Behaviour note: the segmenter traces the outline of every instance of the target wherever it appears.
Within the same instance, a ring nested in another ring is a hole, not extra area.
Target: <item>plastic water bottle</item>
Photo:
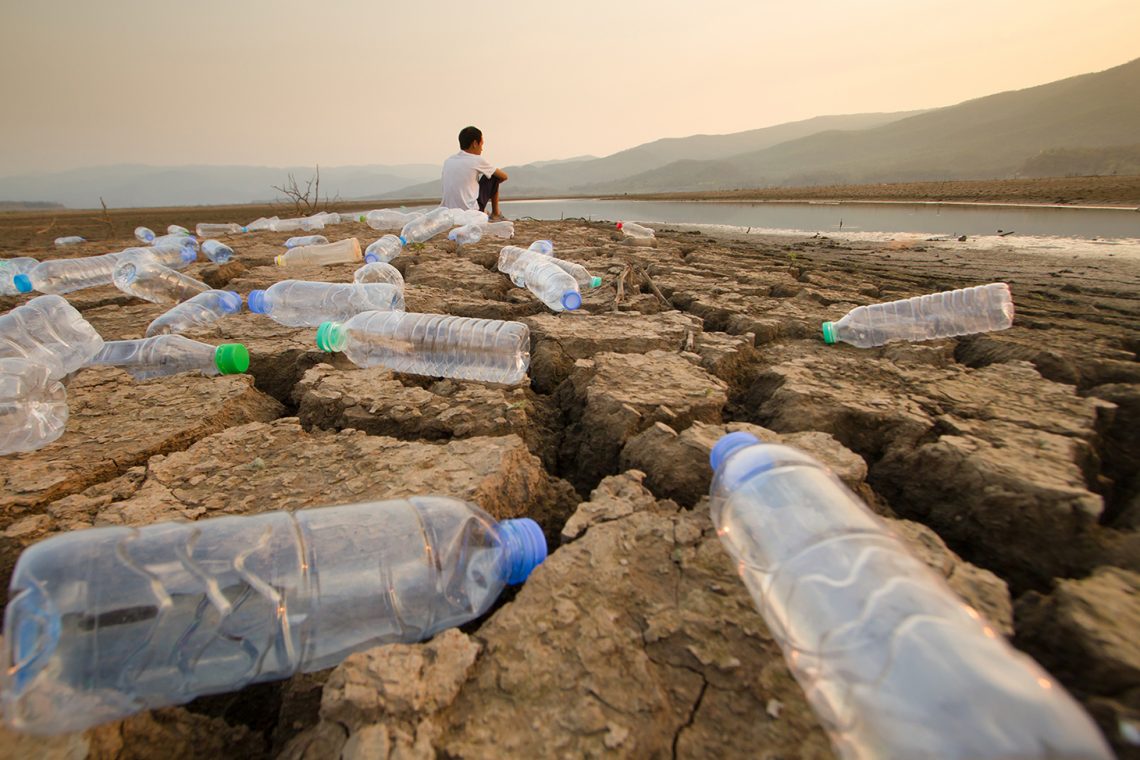
[[[284,246],[289,249],[297,247],[319,245],[323,245],[330,242],[324,235],[307,235],[305,236],[295,236],[290,238],[285,241]]]
[[[190,236],[191,232],[186,228],[175,224],[172,224],[167,226],[167,232],[169,235],[182,236]]]
[[[488,224],[489,218],[485,212],[474,209],[464,209],[453,208],[448,209],[452,226],[463,226],[471,224]]]
[[[202,251],[210,261],[219,264],[224,264],[231,260],[234,254],[233,248],[217,240],[210,239],[202,242],[201,247]]]
[[[527,326],[519,322],[468,318],[448,315],[374,311],[361,313],[344,322],[325,322],[317,330],[317,345],[321,350],[343,352],[352,362],[361,367],[382,366],[403,373],[510,384],[517,384],[525,381],[530,359],[530,338]]]
[[[536,257],[529,260],[522,272],[522,279],[526,287],[550,309],[557,312],[579,309],[582,301],[577,281],[568,273],[551,261]]]
[[[513,222],[504,220],[499,222],[478,224],[468,224],[452,230],[448,233],[448,238],[460,245],[465,245],[477,243],[486,235],[492,235],[499,238],[508,239],[514,236],[514,227]]]
[[[387,263],[378,261],[368,263],[356,270],[353,278],[355,283],[385,283],[393,285],[403,293],[405,285],[404,280],[399,270]]]
[[[1003,282],[984,285],[856,308],[836,322],[824,322],[822,326],[823,340],[830,345],[840,341],[862,348],[877,346],[896,341],[919,341],[1007,329],[1012,325],[1014,311],[1009,286]]]
[[[627,222],[617,221],[616,228],[622,231],[625,237],[637,239],[651,239],[655,238],[655,233],[653,229],[631,222]]]
[[[401,229],[412,220],[424,214],[416,212],[407,213],[392,209],[378,209],[366,212],[362,221],[373,229],[380,231]]]
[[[59,438],[63,434],[68,417],[68,410],[65,387],[56,379],[52,378],[50,369],[42,364],[18,358],[0,358],[0,455],[37,450]]]
[[[136,239],[145,244],[149,245],[155,240],[156,234],[150,229],[144,226],[140,226],[135,228],[133,233]]]
[[[977,612],[965,604],[832,474],[812,457],[789,447],[760,443],[754,435],[737,431],[720,439],[709,458],[715,472],[710,492],[711,519],[775,639],[841,758],[1108,758],[1112,756],[1094,724],[1069,695],[1031,659],[1013,649]]]
[[[164,334],[179,333],[209,326],[224,316],[239,313],[242,305],[241,295],[233,291],[207,290],[192,297],[178,304],[151,322],[145,333],[146,338]]]
[[[526,249],[538,253],[545,255],[549,255],[553,253],[554,249],[554,245],[552,241],[548,240],[536,240]]]
[[[65,236],[54,239],[54,245],[57,247],[62,247],[79,244],[87,241],[86,239],[80,236]]]
[[[144,254],[151,257],[160,264],[175,269],[183,269],[196,261],[197,253],[192,248],[169,244],[165,244],[160,246],[136,247],[127,248],[120,252],[119,263],[123,256],[129,255]]]
[[[244,233],[248,230],[243,226],[236,223],[200,223],[196,225],[195,231],[198,237],[207,238],[222,235],[235,235]]]
[[[20,292],[14,282],[15,276],[28,273],[40,263],[37,259],[29,257],[17,257],[9,259],[0,259],[0,295],[14,295]]]
[[[317,213],[300,219],[301,223],[301,229],[306,230],[319,230],[324,228],[328,222],[324,212]]]
[[[388,234],[371,243],[365,250],[364,259],[367,263],[381,262],[386,263],[397,257],[403,249],[405,243],[400,237]]]
[[[601,277],[592,276],[585,267],[579,264],[559,259],[550,255],[539,253],[533,248],[523,249],[516,246],[506,246],[501,250],[497,269],[509,275],[516,287],[526,287],[524,275],[526,265],[535,260],[544,261],[555,265],[574,278],[580,288],[598,288],[603,282]]]
[[[321,266],[345,263],[354,263],[362,261],[362,254],[359,242],[356,238],[350,238],[322,245],[296,247],[289,250],[284,254],[275,257],[275,261],[278,266],[316,265]]]
[[[405,244],[425,242],[441,232],[445,232],[453,226],[451,209],[439,207],[424,215],[408,222],[402,229],[399,237]]]
[[[41,262],[28,273],[14,276],[12,281],[19,293],[27,293],[35,290],[42,293],[60,294],[91,287],[111,284],[113,272],[120,254],[119,252],[105,254],[100,256],[52,260]]]
[[[404,307],[402,290],[388,283],[335,283],[286,280],[274,284],[268,289],[251,291],[248,298],[249,311],[269,316],[278,323],[291,327],[316,326],[328,321],[343,321],[364,311],[385,310],[403,311]]]
[[[302,219],[298,218],[284,219],[275,219],[270,222],[270,230],[277,232],[288,232],[302,230]]]
[[[113,273],[113,282],[119,289],[128,294],[155,303],[173,305],[189,299],[193,296],[211,289],[209,285],[159,263],[145,254],[123,254]]]
[[[4,621],[3,718],[13,729],[41,735],[77,731],[148,708],[184,703],[198,697],[333,667],[353,653],[386,644],[419,642],[485,614],[507,584],[521,584],[546,557],[546,544],[539,524],[526,518],[497,521],[474,504],[443,496],[421,497],[134,527],[103,527],[57,535],[24,550],[15,567]]]
[[[0,317],[0,358],[24,359],[47,367],[52,378],[59,379],[84,366],[103,346],[103,339],[75,308],[59,295],[37,296]]]
[[[93,365],[106,365],[122,367],[137,379],[141,380],[188,371],[198,371],[205,375],[230,374],[244,373],[249,367],[249,355],[245,345],[238,343],[230,343],[213,346],[176,334],[165,334],[136,340],[108,341],[88,364]]]
[[[168,234],[162,236],[156,237],[150,247],[169,247],[176,246],[197,252],[200,246],[195,238],[184,235]]]
[[[260,217],[246,225],[247,232],[266,231],[271,230],[274,222],[278,221],[277,217],[268,218],[264,217]]]

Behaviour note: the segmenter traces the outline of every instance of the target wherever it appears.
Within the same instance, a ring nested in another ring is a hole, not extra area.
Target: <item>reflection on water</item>
[[[579,217],[597,220],[720,226],[769,233],[814,233],[880,239],[898,232],[945,238],[991,236],[1014,232],[1001,240],[1015,244],[1015,238],[1060,238],[1140,245],[1140,212],[1129,209],[1113,209],[1025,206],[870,203],[796,203],[590,200],[584,199],[505,201],[502,209],[509,218],[531,217],[544,220]]]

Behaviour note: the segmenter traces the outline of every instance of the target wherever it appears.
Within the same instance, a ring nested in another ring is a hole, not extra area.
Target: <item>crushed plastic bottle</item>
[[[191,234],[190,230],[180,225],[170,224],[167,228],[167,232],[169,235],[182,236],[190,236]]]
[[[120,254],[116,252],[99,256],[68,259],[58,259],[41,262],[28,273],[14,276],[12,281],[19,293],[27,293],[34,290],[43,293],[60,294],[91,287],[111,284],[113,272]]]
[[[627,222],[617,221],[616,228],[621,231],[625,237],[634,239],[649,240],[655,238],[655,233],[653,229],[631,222]]]
[[[403,212],[393,209],[376,209],[366,213],[361,220],[373,229],[380,231],[401,229],[410,222],[424,215],[420,212]]]
[[[364,260],[368,263],[381,262],[386,263],[397,257],[403,249],[404,243],[402,239],[394,235],[389,234],[382,237],[372,243],[365,249]]]
[[[521,276],[524,285],[550,309],[557,312],[579,309],[582,302],[577,280],[547,257],[533,257],[528,259]]]
[[[435,314],[372,311],[361,313],[344,322],[325,322],[317,330],[317,346],[323,351],[342,352],[359,367],[385,366],[394,371],[429,376],[484,381],[514,385],[525,381],[530,359],[530,340],[528,326],[518,322],[470,318]]]
[[[141,254],[124,254],[120,259],[113,273],[113,282],[119,289],[128,294],[155,303],[173,305],[187,300],[193,296],[211,289],[207,284],[160,264],[149,255]]]
[[[822,323],[823,340],[830,345],[840,341],[862,348],[877,346],[896,341],[919,341],[1007,329],[1013,324],[1014,308],[1009,287],[1005,282],[984,285],[855,308],[838,321]]]
[[[526,287],[524,276],[525,268],[531,261],[538,260],[545,261],[559,267],[573,278],[578,283],[579,289],[586,288],[592,289],[598,287],[602,284],[602,278],[590,274],[586,268],[579,264],[562,260],[547,254],[538,253],[533,244],[531,248],[525,249],[515,246],[507,246],[501,249],[497,266],[500,271],[508,275],[517,287]]]
[[[155,232],[144,226],[139,226],[134,229],[133,234],[137,240],[147,245],[152,244],[156,237]]]
[[[249,311],[268,316],[278,323],[291,327],[316,326],[328,321],[344,321],[361,312],[379,310],[404,310],[403,290],[387,283],[334,283],[285,280],[276,283],[267,289],[251,291],[248,297]]]
[[[87,241],[86,239],[80,236],[65,236],[63,237],[59,237],[54,240],[54,245],[57,247],[62,247],[79,244]]]
[[[398,288],[402,294],[405,286],[402,275],[396,268],[386,262],[369,262],[354,272],[354,282],[361,283],[388,283]]]
[[[452,226],[464,226],[472,224],[481,225],[489,223],[489,217],[485,212],[474,209],[462,209],[453,208],[448,209]]]
[[[234,254],[233,248],[215,239],[209,239],[202,242],[201,246],[201,250],[210,261],[219,264],[224,264],[230,261]]]
[[[50,369],[42,364],[18,358],[0,358],[0,455],[37,450],[56,440],[63,434],[68,417],[68,409],[65,387],[56,379],[52,378]]]
[[[102,349],[89,361],[90,366],[105,365],[122,367],[134,377],[141,380],[188,371],[198,371],[205,375],[230,374],[244,373],[249,367],[249,355],[245,345],[238,343],[230,343],[213,346],[176,334],[164,334],[136,340],[106,341]]]
[[[275,263],[279,266],[324,266],[345,263],[356,263],[363,259],[359,241],[354,237],[322,245],[296,247],[289,250],[284,254],[275,257]]]
[[[40,263],[37,259],[30,257],[17,257],[9,259],[0,259],[0,295],[14,295],[20,292],[16,286],[14,280],[15,276],[29,273]]]
[[[0,358],[24,359],[47,367],[52,379],[60,379],[82,367],[101,350],[104,342],[99,334],[65,298],[55,294],[36,297],[0,317]]]
[[[763,443],[747,432],[726,434],[712,449],[711,517],[719,535],[797,680],[842,758],[1108,758],[1112,756],[1095,725],[1061,686],[1029,658],[1013,649],[976,611],[966,605],[825,467],[796,448]]]
[[[246,232],[268,231],[272,229],[274,223],[278,221],[278,217],[275,216],[270,218],[260,217],[246,225]]]
[[[101,527],[54,536],[25,549],[14,567],[4,625],[3,711],[6,724],[17,730],[40,735],[77,731],[149,708],[184,703],[203,695],[239,690],[248,685],[331,668],[353,653],[391,643],[414,643],[477,618],[489,610],[506,585],[521,584],[546,557],[546,543],[540,526],[528,518],[497,521],[474,504],[443,496],[421,497],[134,527]]]
[[[329,240],[324,235],[307,235],[305,236],[295,236],[288,239],[284,242],[284,247],[288,249],[299,247],[329,244]]]
[[[423,243],[435,236],[450,229],[453,225],[451,209],[439,207],[424,215],[410,221],[403,227],[399,237],[405,245]]]
[[[236,223],[200,223],[196,225],[195,231],[198,237],[207,238],[222,235],[235,235],[247,232],[247,228]]]
[[[494,223],[468,224],[452,230],[448,233],[448,239],[453,241],[460,245],[467,245],[479,242],[484,236],[489,235],[505,239],[513,238],[514,232],[514,226],[512,221],[499,221]]]
[[[241,296],[237,292],[218,290],[206,290],[178,304],[151,322],[145,333],[146,338],[164,334],[180,333],[209,326],[224,316],[239,313],[242,306]]]

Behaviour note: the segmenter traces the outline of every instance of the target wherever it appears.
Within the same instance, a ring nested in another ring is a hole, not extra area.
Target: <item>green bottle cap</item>
[[[591,277],[590,286],[592,288],[596,288],[602,285],[602,278],[597,276]]]
[[[833,344],[837,342],[838,338],[834,322],[830,321],[822,322],[822,331],[823,339],[826,344]]]
[[[243,344],[237,343],[220,344],[215,351],[215,364],[222,375],[230,374],[243,373],[247,371],[250,363],[248,350]]]
[[[344,346],[346,338],[343,323],[335,322],[324,322],[318,328],[316,336],[316,345],[320,350],[330,352],[337,352],[342,350]]]

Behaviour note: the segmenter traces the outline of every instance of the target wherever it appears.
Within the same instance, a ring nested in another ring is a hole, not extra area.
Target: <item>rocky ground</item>
[[[4,588],[21,549],[56,532],[95,526],[236,515],[434,492],[471,499],[499,518],[528,515],[541,522],[552,550],[547,562],[482,620],[424,643],[364,651],[335,669],[159,710],[55,740],[0,735],[0,757],[94,758],[660,757],[831,757],[831,748],[712,530],[708,514],[709,448],[723,432],[742,429],[803,448],[826,463],[1017,646],[1033,655],[1087,706],[1123,758],[1140,748],[1140,376],[1140,261],[973,250],[955,243],[851,244],[838,239],[711,238],[700,232],[663,231],[655,248],[626,246],[606,224],[519,221],[517,240],[554,239],[559,254],[606,278],[577,313],[554,315],[494,269],[499,240],[457,250],[444,241],[398,257],[409,310],[521,320],[532,332],[531,384],[514,388],[392,374],[317,351],[313,329],[289,329],[248,311],[192,336],[209,342],[244,341],[253,355],[249,376],[179,376],[138,383],[116,368],[81,370],[68,383],[71,418],[64,437],[37,452],[0,458],[0,579]],[[1017,309],[1016,325],[1006,332],[869,350],[822,344],[818,325],[859,305],[999,280],[1010,282]],[[264,233],[236,240],[233,264],[194,264],[188,273],[242,294],[288,276],[271,264],[285,234]],[[70,300],[107,339],[135,338],[163,309],[107,287],[72,294]],[[295,279],[350,280],[348,265],[287,271]],[[122,248],[126,237],[68,252],[75,256]],[[375,237],[365,226],[332,227],[334,236]]]

